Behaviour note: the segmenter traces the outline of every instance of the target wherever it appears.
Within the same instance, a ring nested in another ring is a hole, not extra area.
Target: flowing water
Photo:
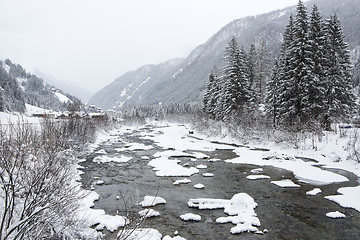
[[[221,161],[213,162],[203,159],[195,161],[190,157],[181,157],[181,164],[188,163],[191,167],[203,163],[209,167],[188,178],[193,182],[189,184],[173,185],[174,181],[183,177],[157,177],[152,169],[148,164],[149,160],[141,158],[146,155],[152,160],[155,153],[167,150],[157,146],[152,140],[140,138],[145,134],[160,134],[161,128],[149,125],[139,129],[118,134],[118,141],[103,142],[96,150],[104,149],[109,156],[125,155],[133,158],[125,163],[105,163],[99,164],[92,161],[98,154],[94,152],[87,157],[87,161],[82,163],[83,168],[82,183],[87,187],[94,186],[100,198],[95,204],[94,208],[103,209],[110,215],[121,214],[132,211],[137,212],[144,209],[137,204],[147,195],[164,197],[168,203],[151,207],[160,213],[159,217],[148,218],[142,223],[142,227],[149,227],[157,229],[163,236],[168,235],[174,236],[174,232],[178,231],[181,236],[189,240],[194,239],[220,240],[227,239],[360,239],[360,213],[352,209],[343,208],[331,201],[324,199],[324,196],[336,194],[339,187],[358,186],[358,178],[354,174],[338,170],[334,170],[350,179],[349,183],[331,184],[319,187],[324,191],[316,196],[307,196],[306,192],[315,187],[305,183],[298,183],[291,172],[282,169],[271,167],[261,167],[265,170],[261,173],[267,175],[272,179],[254,180],[246,179],[251,170],[260,166],[241,164],[231,164],[223,161],[237,156],[232,149],[220,149],[204,153],[212,159],[220,159]],[[246,233],[234,235],[230,234],[230,230],[234,225],[230,223],[224,224],[215,223],[216,218],[225,216],[223,209],[213,210],[201,210],[188,207],[187,203],[190,198],[212,198],[229,199],[234,195],[241,192],[245,192],[255,199],[258,205],[255,210],[261,222],[260,230],[268,229],[268,233],[262,234]],[[269,182],[271,181],[285,179],[291,179],[302,187],[298,188],[281,188]],[[193,213],[201,215],[202,219],[200,222],[182,221],[179,216],[186,213]],[[136,143],[154,146],[151,150],[126,150],[127,143]],[[341,211],[348,217],[344,219],[332,219],[325,216],[326,212]],[[197,183],[205,184],[205,189],[196,189],[192,186]],[[202,172],[209,172],[214,173],[214,177],[202,177]],[[97,178],[104,181],[103,185],[92,185]],[[116,233],[107,233],[107,239],[115,239]],[[223,143],[218,143],[220,148],[224,148]],[[124,150],[119,152],[119,147]],[[257,151],[265,151],[263,148]],[[197,150],[192,148],[192,152]]]

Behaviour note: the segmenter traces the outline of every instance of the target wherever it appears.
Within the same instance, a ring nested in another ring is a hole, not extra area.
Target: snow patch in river
[[[270,182],[280,187],[286,188],[290,187],[297,188],[301,186],[299,185],[294,183],[292,180],[288,179],[285,179],[277,181],[272,181]]]
[[[203,198],[195,199],[190,199],[188,202],[188,206],[198,208],[202,210],[207,209],[217,209],[224,208],[224,212],[230,216],[217,218],[216,221],[218,223],[226,223],[230,222],[236,225],[235,227],[231,228],[230,233],[235,234],[245,232],[251,232],[260,233],[257,227],[261,226],[260,225],[260,221],[257,217],[255,210],[257,204],[252,197],[245,193],[238,193],[233,196],[230,200],[220,199]]]

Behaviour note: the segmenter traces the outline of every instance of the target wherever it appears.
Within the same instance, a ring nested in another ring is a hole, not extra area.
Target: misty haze
[[[360,239],[360,30],[359,25],[360,5],[358,0],[284,0],[267,1],[205,0],[189,1],[177,0],[95,1],[0,0],[0,209],[0,239],[98,239],[141,240],[302,239]]]

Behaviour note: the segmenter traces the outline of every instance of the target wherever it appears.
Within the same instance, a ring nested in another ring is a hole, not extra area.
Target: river
[[[321,186],[322,193],[315,196],[309,196],[305,193],[317,186],[297,181],[292,172],[270,166],[264,166],[261,174],[268,175],[271,179],[250,180],[246,178],[252,169],[260,167],[256,165],[246,164],[232,164],[223,161],[237,157],[233,147],[219,143],[211,143],[217,144],[219,148],[199,149],[191,149],[188,155],[196,153],[202,153],[209,157],[196,159],[192,156],[178,156],[173,159],[181,160],[181,165],[188,167],[194,167],[200,164],[206,165],[208,169],[199,169],[200,173],[186,178],[192,180],[190,184],[173,185],[174,181],[185,177],[159,177],[148,163],[155,158],[154,155],[169,150],[159,145],[150,137],[163,134],[162,130],[167,126],[146,125],[117,132],[111,141],[106,141],[99,144],[93,153],[87,156],[86,161],[80,164],[83,166],[82,184],[88,189],[93,188],[101,197],[95,204],[94,209],[104,209],[108,215],[123,214],[130,214],[136,217],[136,213],[143,209],[139,204],[146,195],[159,196],[166,199],[166,204],[158,205],[152,208],[160,212],[160,216],[146,219],[140,227],[150,227],[158,230],[163,236],[168,235],[173,236],[176,231],[183,237],[189,240],[194,239],[218,240],[223,239],[360,239],[360,213],[355,210],[341,207],[337,204],[323,197],[336,194],[338,187],[358,186],[358,179],[356,175],[345,171],[332,170],[350,179],[348,182],[336,183]],[[226,216],[223,209],[211,210],[200,210],[196,208],[189,208],[187,203],[190,198],[206,198],[229,199],[236,194],[243,192],[249,194],[258,205],[255,210],[261,224],[258,230],[265,230],[265,234],[245,233],[233,235],[229,230],[235,226],[231,223],[221,224],[214,222],[219,217]],[[127,157],[132,160],[125,162],[113,162],[99,163],[93,162],[94,158],[103,155],[114,157]],[[282,188],[270,182],[273,180],[290,179],[301,186],[298,188]],[[202,219],[198,222],[181,220],[179,216],[185,213],[192,213],[201,215]],[[340,211],[348,217],[342,219],[327,218],[325,214],[334,211]],[[115,239],[116,233],[106,232],[108,239]],[[204,189],[193,188],[196,183],[204,184]],[[205,177],[201,175],[205,172],[213,173],[214,177]],[[147,147],[132,148],[135,143]],[[93,184],[100,179],[104,182],[100,184]],[[170,150],[177,150],[176,143]],[[185,137],[191,142],[192,135]],[[210,161],[216,159],[220,161]]]

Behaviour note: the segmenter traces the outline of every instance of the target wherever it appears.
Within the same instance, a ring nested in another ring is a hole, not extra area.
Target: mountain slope
[[[20,65],[12,63],[8,58],[4,61],[0,61],[0,111],[10,111],[25,112],[25,103],[42,108],[54,110],[64,110],[71,104],[75,102],[81,102],[77,98],[65,93],[61,90],[47,84],[40,78],[35,75],[26,72]]]
[[[70,94],[79,98],[84,102],[88,101],[93,94],[86,90],[72,83],[61,81],[50,75],[44,73],[40,70],[35,68],[34,73],[34,74],[40,78],[42,78],[46,83],[64,91],[65,92]]]
[[[125,87],[130,86],[132,81],[137,82],[134,77],[144,71],[144,67],[126,74],[114,81],[118,83],[109,84],[113,87],[106,87],[94,95],[89,102],[104,108],[117,108],[121,106],[142,105],[152,105],[161,102],[169,103],[174,102],[200,102],[202,98],[202,94],[209,74],[214,67],[222,67],[224,63],[222,59],[225,47],[232,36],[238,37],[238,43],[246,48],[252,43],[256,42],[263,37],[266,40],[271,54],[271,59],[277,57],[285,27],[288,22],[290,14],[295,12],[295,6],[286,9],[275,11],[257,16],[252,16],[236,20],[225,26],[205,43],[193,50],[190,55],[175,67],[173,66],[163,69],[156,76],[156,70],[152,73],[150,82],[140,86],[139,83],[132,83],[137,86],[135,95]],[[332,12],[336,11],[340,17],[347,40],[349,44],[349,49],[352,50],[360,46],[360,31],[358,28],[358,23],[360,8],[357,0],[319,0],[306,2],[309,13],[315,1],[324,16],[328,17]],[[359,63],[359,57],[354,57],[352,62]],[[120,103],[118,95],[122,95]],[[142,76],[143,82],[147,76]]]

